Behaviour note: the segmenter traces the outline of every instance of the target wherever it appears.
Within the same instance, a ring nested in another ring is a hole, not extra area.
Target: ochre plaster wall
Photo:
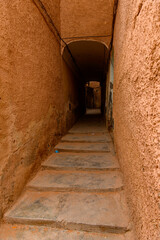
[[[49,28],[37,7],[31,0],[19,1],[21,0],[6,0],[0,2],[0,26],[1,30],[0,41],[0,216],[2,216],[3,212],[15,201],[21,192],[29,177],[44,158],[53,151],[53,147],[60,137],[67,129],[67,113],[64,108],[65,102],[73,98],[72,93],[68,94],[69,88],[65,86],[67,81],[62,77],[61,64],[62,62],[60,45]],[[47,2],[46,10],[52,7],[49,13],[53,17],[59,29],[60,27],[60,9],[57,0],[55,5],[50,1]],[[72,86],[72,82],[70,82],[71,88]]]
[[[54,24],[58,31],[60,31],[61,27],[60,16],[60,1],[62,0],[32,0],[33,2],[38,3],[38,1],[42,2],[42,3],[44,6],[47,12],[51,18]]]
[[[64,115],[65,129],[68,129],[72,127],[75,122],[82,113],[83,115],[84,109],[84,84],[81,79],[76,72],[74,72],[72,68],[62,59],[62,69],[63,89],[63,99],[64,103],[63,107],[64,111]]]
[[[135,1],[119,0],[118,9],[116,20],[114,36],[114,51],[115,67],[114,72],[115,76],[114,83],[114,113],[115,129],[114,133],[116,148],[117,152],[124,175],[128,199],[132,217],[137,235],[135,239],[144,240],[158,240],[158,178],[158,166],[159,162],[158,147],[158,136],[159,126],[158,111],[160,104],[160,100],[158,94],[160,83],[160,60],[159,56],[160,36],[159,26],[160,21],[159,17],[160,1],[142,0]]]
[[[80,40],[82,36],[85,41],[85,36],[104,36],[109,35],[108,37],[104,38],[97,38],[87,37],[86,39],[96,40],[101,41],[109,45],[111,39],[112,29],[112,22],[113,14],[114,0],[86,0],[80,0],[82,1],[76,0],[61,0],[61,32],[62,38],[64,38],[66,42],[68,42],[73,41],[72,37],[78,37]]]

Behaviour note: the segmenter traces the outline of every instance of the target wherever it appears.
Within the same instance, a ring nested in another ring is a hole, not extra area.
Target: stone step
[[[108,134],[96,134],[92,133],[94,134],[68,134],[64,136],[61,140],[63,142],[92,142],[90,143],[95,142],[110,142],[112,141],[110,135]]]
[[[117,160],[115,156],[109,153],[99,153],[95,154],[89,153],[56,153],[58,154],[53,154],[43,163],[42,164],[43,167],[48,169],[63,170],[84,170],[82,171],[100,170],[104,171],[109,170],[115,170],[119,169],[119,165]]]
[[[124,233],[129,230],[129,222],[128,218],[127,209],[124,197],[123,192],[113,193],[107,193],[103,194],[97,193],[71,193],[42,192],[38,192],[26,191],[25,193],[13,207],[5,214],[4,219],[6,221],[9,223],[16,223],[34,225],[44,225],[61,228],[68,230],[80,230],[90,232],[101,232],[120,233]]]
[[[70,129],[69,133],[106,133],[104,134],[108,133],[107,129],[103,120],[102,116],[100,115],[95,116],[91,115],[85,115]]]
[[[27,186],[29,189],[33,189],[39,191],[64,191],[85,192],[111,192],[118,191],[123,189],[122,176],[121,172],[117,171],[107,172],[89,172],[85,171],[85,172],[62,171],[44,170],[45,171],[40,171],[36,176]]]
[[[84,125],[82,124],[80,125],[76,125],[72,128],[70,129],[68,133],[72,133],[70,134],[77,133],[100,133],[107,134],[108,132],[105,126],[100,126],[102,125],[95,127],[95,126],[91,124],[86,126],[84,123]]]
[[[128,233],[124,234],[112,234],[94,233],[90,233],[79,231],[70,231],[58,229],[54,229],[49,227],[40,226],[22,225],[13,224],[15,225],[7,224],[2,224],[0,228],[0,240],[132,240],[134,239],[130,237],[132,236],[128,236]]]
[[[55,146],[55,150],[58,150],[60,152],[90,152],[109,152],[110,150],[107,144],[108,143],[71,143],[65,142],[61,142]]]

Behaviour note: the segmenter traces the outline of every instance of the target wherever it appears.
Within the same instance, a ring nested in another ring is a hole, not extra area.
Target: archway
[[[67,64],[72,70],[72,71],[78,75],[79,80],[83,86],[80,91],[84,91],[79,94],[84,97],[83,98],[83,102],[81,99],[81,104],[86,104],[85,97],[85,89],[86,83],[93,82],[98,82],[101,88],[101,112],[104,113],[105,111],[105,107],[106,85],[107,63],[108,55],[109,57],[109,52],[107,46],[101,42],[90,40],[82,40],[78,41],[75,41],[71,42],[63,49],[62,54],[64,60]],[[83,109],[87,107],[83,106]]]

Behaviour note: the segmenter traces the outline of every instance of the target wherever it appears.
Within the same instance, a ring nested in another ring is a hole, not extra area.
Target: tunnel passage
[[[70,43],[64,48],[63,53],[63,59],[76,75],[77,76],[78,74],[78,79],[80,86],[82,87],[77,89],[77,94],[79,97],[79,103],[85,111],[87,107],[92,108],[101,108],[101,112],[104,113],[105,107],[106,90],[105,86],[106,80],[107,66],[108,50],[105,44],[104,44],[100,42],[88,40],[82,40],[80,41],[75,41]],[[91,82],[94,86],[94,82],[97,83],[100,88],[100,90],[97,89],[98,92],[97,95],[99,94],[101,99],[97,101],[99,102],[99,104],[93,103],[94,99],[90,99],[90,105],[89,103],[89,99],[87,102],[86,93],[86,89],[87,87],[88,95],[91,90],[90,84]]]

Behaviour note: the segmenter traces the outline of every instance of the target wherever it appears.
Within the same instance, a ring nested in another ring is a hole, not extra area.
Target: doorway
[[[100,82],[96,81],[89,81],[91,82],[87,82],[85,86],[85,94],[86,102],[85,100],[86,104],[86,109],[101,109],[101,89]]]

